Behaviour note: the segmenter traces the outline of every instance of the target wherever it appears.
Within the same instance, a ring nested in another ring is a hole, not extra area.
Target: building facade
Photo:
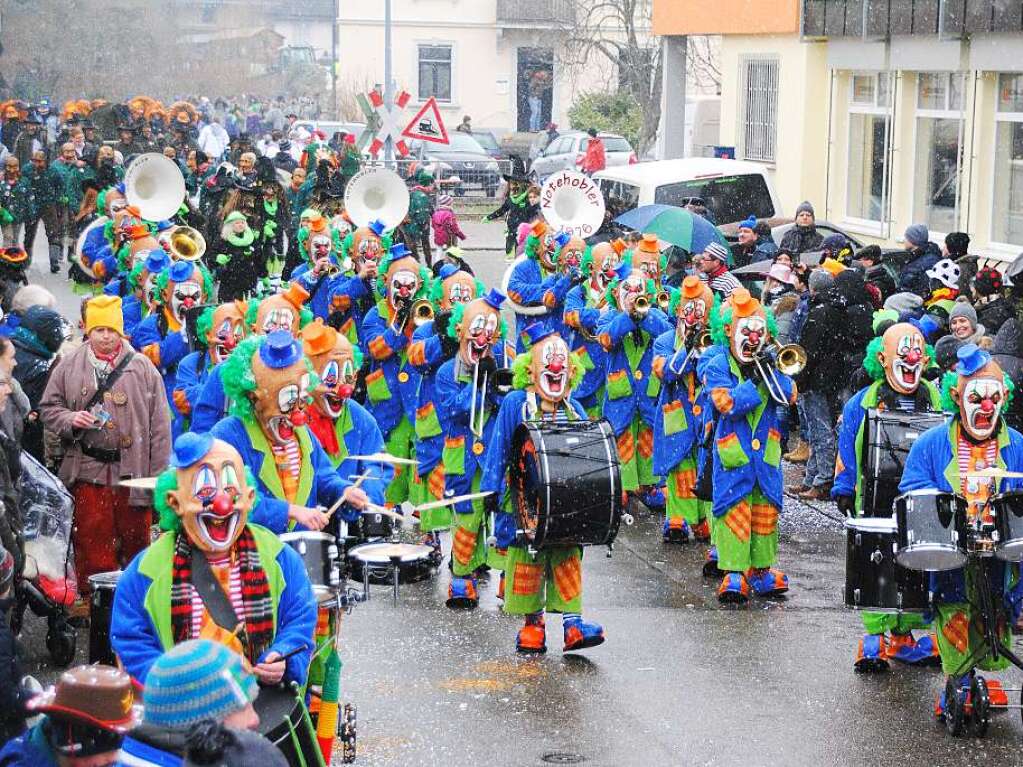
[[[971,252],[1008,261],[1023,251],[1023,3],[989,0],[721,0],[713,16],[702,10],[703,3],[680,0],[657,0],[654,17],[654,33],[667,36],[665,46],[676,35],[721,33],[722,89],[721,144],[735,146],[737,157],[767,164],[789,216],[802,199],[812,200],[819,214],[866,241],[897,245],[909,223],[926,222],[936,242],[950,231],[967,231],[972,237]]]
[[[578,95],[589,91],[615,89],[618,80],[614,65],[601,54],[566,45],[565,41],[577,31],[576,0],[392,0],[392,25],[393,75],[395,87],[410,92],[414,106],[434,96],[450,131],[465,114],[471,115],[474,126],[506,131],[541,129],[553,121],[563,128],[568,126],[567,112]],[[339,86],[351,92],[364,92],[383,81],[384,67],[383,3],[342,3],[339,22]]]

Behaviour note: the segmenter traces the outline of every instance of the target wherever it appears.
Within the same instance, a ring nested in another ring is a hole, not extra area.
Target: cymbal
[[[985,469],[973,471],[969,471],[964,474],[968,477],[993,478],[995,479],[1010,478],[1023,478],[1023,472],[1014,472],[1001,469],[997,467],[991,467]]]
[[[429,502],[415,506],[415,509],[421,511],[452,505],[462,501],[479,499],[493,494],[492,490],[485,492],[479,492],[462,495]]]
[[[385,453],[375,453],[368,455],[349,455],[346,459],[403,465],[418,465],[418,461],[411,459],[395,456]]]
[[[118,484],[121,486],[131,488],[149,490],[155,490],[158,478],[157,476],[152,476],[150,477],[144,477],[125,479],[121,480]]]

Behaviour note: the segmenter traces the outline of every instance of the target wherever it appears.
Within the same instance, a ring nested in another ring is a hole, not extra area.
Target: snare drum
[[[547,545],[610,545],[617,535],[622,513],[622,492],[616,443],[613,430],[607,420],[556,423],[528,422],[519,425],[514,433],[510,477],[512,504],[525,536],[537,550]]]
[[[290,767],[325,767],[324,761],[308,711],[303,701],[292,689],[282,686],[261,687],[253,706],[259,717],[259,733],[273,743],[284,756]]]
[[[850,607],[881,612],[919,612],[927,609],[930,603],[928,582],[930,577],[921,571],[908,570],[897,563],[898,535],[894,518],[858,518],[846,520],[847,547],[845,604]]]
[[[1023,562],[1023,491],[1017,490],[997,494],[991,498],[990,505],[994,518],[997,534],[997,542],[995,548],[995,555],[1000,559],[1011,562]]]
[[[333,594],[340,581],[340,558],[339,549],[334,536],[323,532],[297,531],[280,535],[281,540],[297,552],[302,559],[314,593],[318,601]]]
[[[119,570],[95,574],[87,578],[92,589],[89,634],[89,664],[97,663],[113,666],[117,665],[116,657],[112,648],[110,638],[110,630],[115,592],[121,573]]]
[[[385,542],[363,544],[352,547],[349,553],[353,577],[365,580],[364,576],[368,574],[368,580],[375,583],[390,583],[393,577],[393,568],[397,562],[399,582],[408,583],[423,580],[431,576],[434,564],[433,555],[434,549],[429,545]]]
[[[966,546],[966,501],[959,496],[934,490],[910,491],[896,498],[894,504],[898,530],[898,548],[896,559],[899,564],[908,569],[931,572],[953,570],[963,567],[967,561]]]

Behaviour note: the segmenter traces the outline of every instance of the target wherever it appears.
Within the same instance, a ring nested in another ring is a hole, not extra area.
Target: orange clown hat
[[[700,298],[704,293],[706,284],[700,279],[694,275],[690,275],[683,280],[681,293],[684,298],[689,299]]]
[[[614,251],[620,256],[627,250],[627,243],[621,238],[617,238],[609,242]]]
[[[317,233],[326,231],[327,227],[327,219],[318,211],[309,216],[309,222],[308,226],[311,233]]]
[[[317,318],[314,322],[309,324],[301,331],[304,353],[310,357],[321,355],[330,352],[336,344],[338,334],[334,328],[323,323],[322,318]]]
[[[532,235],[538,238],[542,238],[547,233],[548,229],[547,224],[541,220],[535,222],[530,231]]]
[[[637,249],[642,252],[658,254],[660,253],[659,242],[657,235],[649,233],[643,235]]]
[[[281,295],[297,309],[301,309],[310,296],[309,292],[304,289],[298,282],[292,282],[287,289]]]
[[[751,295],[747,289],[743,288],[739,288],[734,291],[729,299],[733,307],[734,313],[736,317],[747,317],[751,316],[761,309],[761,305],[759,301]]]

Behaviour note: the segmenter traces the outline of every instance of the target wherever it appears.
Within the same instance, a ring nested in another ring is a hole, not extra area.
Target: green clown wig
[[[884,351],[883,337],[878,336],[872,339],[867,347],[863,363],[863,367],[873,381],[879,381],[885,377],[885,372],[884,368],[878,359],[878,355]],[[931,362],[930,366],[934,366],[935,353],[933,348],[929,343],[925,347],[925,353]]]
[[[394,259],[389,249],[381,259],[378,268],[378,273],[376,284],[378,295],[384,298],[387,294],[386,274]],[[431,273],[424,265],[417,264],[417,273],[421,283],[419,288],[412,298],[413,301],[428,298],[432,289]],[[401,258],[413,258],[409,254]]]
[[[444,278],[438,276],[432,280],[428,298],[435,308],[440,306],[440,303],[443,298],[443,282],[455,274],[453,273]],[[474,289],[476,298],[479,298],[486,294],[486,289],[484,285],[478,278],[474,278]]]
[[[513,388],[523,390],[531,385],[531,381],[529,368],[532,354],[527,351],[518,354],[512,365],[513,378],[512,382]],[[570,391],[574,391],[582,381],[586,371],[580,354],[576,352],[570,352],[571,362],[573,373],[569,383]]]
[[[254,416],[254,407],[249,395],[255,391],[257,385],[252,366],[253,357],[257,354],[266,337],[262,335],[254,335],[243,340],[223,363],[222,379],[225,395],[230,402],[229,413],[244,421],[251,421]],[[309,385],[310,391],[320,382],[307,357],[303,357],[303,363],[311,378]]]
[[[617,299],[617,290],[621,283],[621,278],[614,278],[608,285],[605,291],[605,302],[607,306],[618,308]],[[655,281],[651,279],[644,279],[644,294],[652,301],[657,289]]]
[[[207,301],[212,298],[214,285],[212,277],[208,270],[200,264],[196,263],[195,268],[199,270],[204,297]],[[162,305],[163,302],[163,294],[169,283],[169,277],[170,269],[166,269],[157,275],[155,282],[158,294],[157,299]]]
[[[462,322],[467,304],[463,303],[459,303],[453,307],[451,317],[447,327],[447,334],[450,339],[458,340],[458,335],[456,326]],[[500,323],[499,329],[500,333],[500,338],[498,342],[503,342],[507,337],[507,324],[503,316],[498,312]]]
[[[346,257],[354,260],[356,255],[352,251],[354,244],[354,239],[355,229],[354,229],[346,235],[340,246],[340,254],[342,258]],[[393,237],[389,234],[384,234],[379,236],[382,252],[388,252],[393,243]]]
[[[955,370],[950,370],[943,375],[941,383],[941,406],[944,411],[951,413],[957,413],[960,409],[951,396],[951,389],[956,386],[958,379],[958,375]],[[1005,411],[1011,403],[1014,395],[1015,387],[1011,378],[1003,372],[1003,379],[1006,390],[1006,398],[1002,407],[1002,414],[1003,420]]]
[[[715,304],[710,316],[710,324],[712,340],[715,345],[728,347],[730,343],[726,328],[733,320],[733,307],[729,304],[722,303],[719,297],[715,295]],[[777,324],[772,310],[764,308],[768,333],[772,339],[777,339]]]
[[[217,307],[214,305],[206,308],[202,311],[196,322],[196,340],[203,349],[207,348],[207,336],[210,331],[213,321],[214,314]]]

